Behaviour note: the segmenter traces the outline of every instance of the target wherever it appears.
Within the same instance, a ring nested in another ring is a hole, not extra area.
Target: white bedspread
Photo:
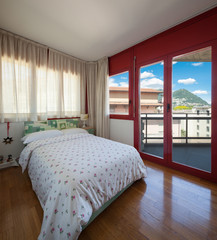
[[[43,221],[40,234],[38,239],[60,240],[63,239],[77,239],[82,229],[81,226],[87,224],[93,212],[100,208],[103,204],[114,196],[131,182],[146,176],[146,168],[136,149],[130,146],[88,134],[83,133],[81,134],[67,135],[34,142],[25,147],[20,156],[19,162],[23,171],[28,167],[29,174],[33,188],[36,193],[44,211]]]

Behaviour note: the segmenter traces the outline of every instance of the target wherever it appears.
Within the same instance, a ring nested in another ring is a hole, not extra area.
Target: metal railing
[[[188,133],[189,131],[189,121],[192,120],[209,120],[211,123],[211,114],[201,113],[203,114],[193,113],[173,113],[173,121],[176,120],[185,120],[185,136],[172,137],[174,138],[172,139],[185,139],[185,143],[188,144],[190,139],[206,139],[210,140],[212,138],[209,136],[205,137],[201,137],[197,136],[190,137]],[[151,136],[148,133],[148,121],[153,120],[158,121],[162,121],[164,120],[163,115],[162,113],[147,113],[141,115],[141,137],[142,142],[147,144],[149,139],[150,140],[158,139],[162,139],[165,137],[157,136],[158,137]],[[142,136],[143,134],[144,136],[143,138]],[[144,142],[142,141],[145,140]]]

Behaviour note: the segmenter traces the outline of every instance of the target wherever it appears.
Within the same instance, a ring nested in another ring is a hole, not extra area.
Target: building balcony
[[[211,114],[203,113],[199,114],[195,113],[174,113],[173,116],[172,126],[173,138],[173,149],[172,147],[173,162],[174,162],[200,169],[206,171],[211,172]],[[141,151],[149,154],[158,156],[163,158],[163,147],[164,133],[163,118],[163,114],[148,113],[141,115]]]

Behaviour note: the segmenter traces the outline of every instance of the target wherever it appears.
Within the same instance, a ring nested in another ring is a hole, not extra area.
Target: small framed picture
[[[58,125],[58,129],[63,130],[61,129],[66,129],[66,122],[59,122]]]

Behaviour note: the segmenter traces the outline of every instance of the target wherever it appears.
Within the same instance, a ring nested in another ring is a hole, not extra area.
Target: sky
[[[129,73],[127,72],[122,73],[117,75],[114,75],[109,78],[109,86],[112,87],[128,87],[129,85]]]
[[[172,79],[173,77],[172,87],[172,91],[175,91],[179,89],[185,89],[207,101],[211,105],[211,62],[178,62],[174,61],[173,64]],[[163,89],[163,62],[161,62],[156,64],[140,68],[140,80],[141,88]],[[123,87],[127,87],[129,84],[128,78],[129,80],[128,72],[117,75],[111,76],[109,80],[109,85],[119,87],[117,86]]]
[[[211,62],[177,62],[177,63],[173,65],[173,91],[177,90],[181,88],[185,88],[186,89],[192,93],[200,97],[206,101],[210,104],[211,104]]]

